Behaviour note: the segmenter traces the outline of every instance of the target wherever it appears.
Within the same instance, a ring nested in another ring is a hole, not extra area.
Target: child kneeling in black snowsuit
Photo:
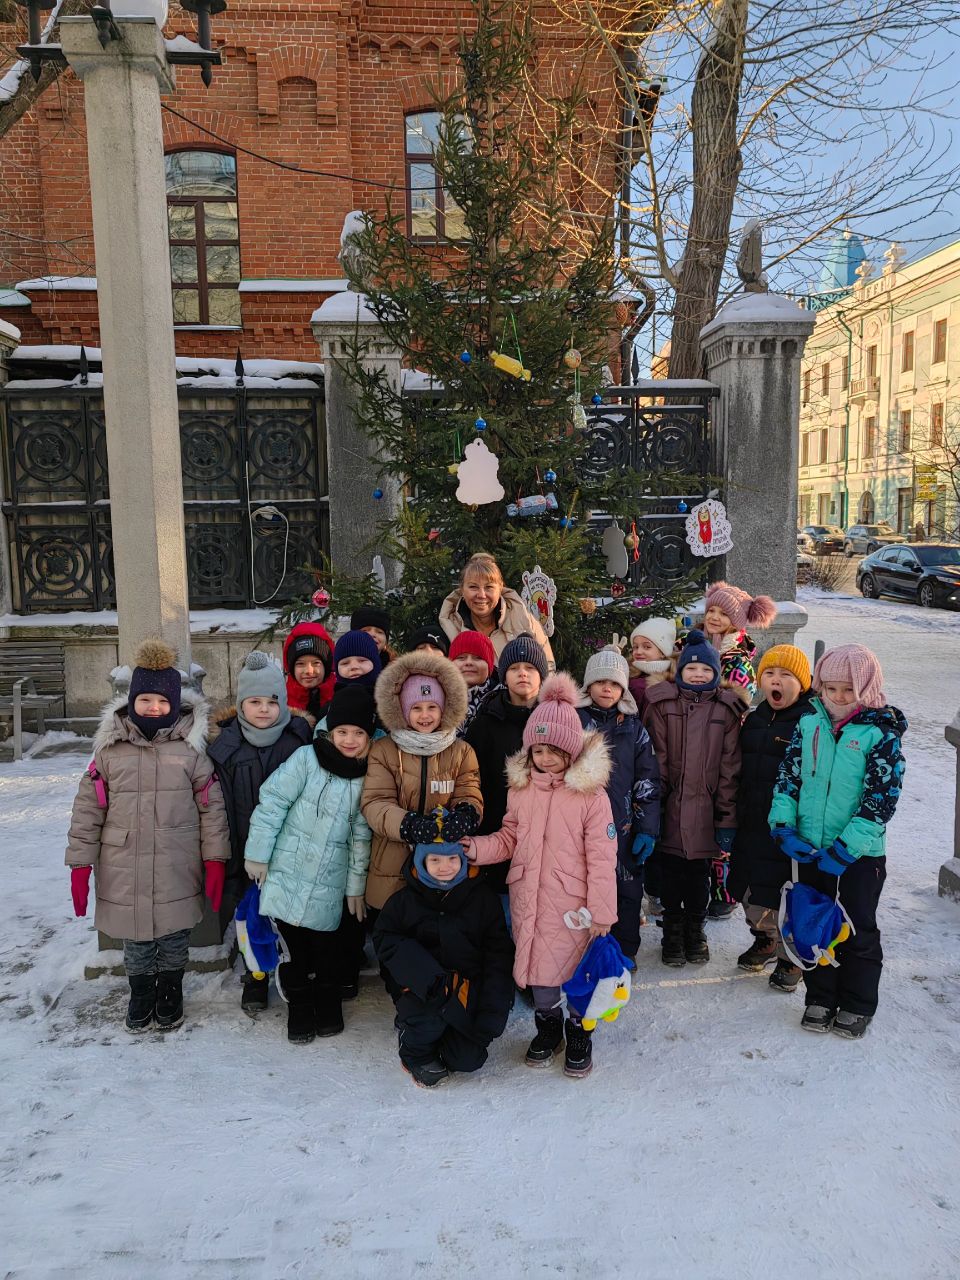
[[[460,844],[439,842],[417,845],[403,872],[406,885],[390,897],[376,919],[374,942],[379,961],[400,990],[395,998],[400,1062],[420,1087],[434,1087],[448,1077],[450,1071],[474,1072],[485,1063],[489,1044],[503,1032],[513,1000],[513,947],[498,898],[469,863]]]

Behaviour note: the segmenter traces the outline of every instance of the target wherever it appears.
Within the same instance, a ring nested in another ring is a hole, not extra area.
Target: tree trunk
[[[693,150],[693,199],[687,238],[676,290],[669,363],[670,378],[693,378],[701,376],[700,330],[714,315],[730,233],[730,224],[742,161],[738,143],[739,98],[744,69],[743,56],[749,0],[722,0],[712,34],[699,61],[692,98],[691,119]]]

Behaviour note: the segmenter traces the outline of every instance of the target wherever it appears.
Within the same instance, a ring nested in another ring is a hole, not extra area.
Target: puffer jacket
[[[696,692],[680,688],[673,682],[664,682],[648,690],[648,703],[644,721],[654,746],[660,770],[662,815],[659,847],[666,852],[687,859],[720,857],[714,834],[717,828],[735,829],[737,825],[737,790],[741,765],[739,735],[744,702],[733,690],[721,688]]]
[[[378,910],[403,883],[402,870],[411,849],[401,838],[400,825],[408,812],[429,813],[438,806],[450,809],[462,802],[470,803],[482,818],[483,806],[477,758],[472,748],[461,738],[431,755],[419,756],[403,749],[389,735],[372,743],[361,801],[362,812],[374,835],[366,891],[367,904]],[[377,712],[388,735],[408,728],[400,706],[400,691],[408,676],[421,673],[435,677],[444,689],[445,703],[437,737],[454,732],[466,713],[467,687],[455,665],[441,655],[417,651],[394,659],[378,679],[376,690]]]
[[[660,826],[660,793],[659,768],[650,738],[639,717],[633,697],[627,692],[617,706],[607,709],[596,707],[586,694],[586,702],[577,709],[583,727],[595,729],[603,735],[610,749],[611,773],[606,788],[617,830],[619,863],[628,871],[634,873],[639,869],[632,852],[632,844],[638,833],[658,837]]]
[[[370,853],[370,830],[359,810],[364,777],[341,778],[320,765],[314,745],[301,747],[262,784],[259,802],[252,816],[245,851],[245,859],[269,866],[260,897],[260,914],[317,931],[332,932],[340,923],[345,896],[363,896]]]
[[[617,921],[616,832],[606,788],[610,772],[609,750],[599,732],[586,731],[582,753],[563,776],[533,770],[526,748],[509,759],[507,766],[510,787],[506,817],[500,832],[473,838],[471,856],[481,865],[513,859],[507,879],[516,952],[514,978],[519,985],[558,986],[571,977],[587,946],[587,931],[570,929],[564,922],[564,914],[587,906],[595,924],[609,928]]]
[[[885,855],[885,830],[895,811],[901,793],[905,764],[900,741],[908,726],[904,716],[895,706],[860,710],[836,730],[819,698],[812,699],[812,712],[798,722],[779,770],[769,815],[769,824],[794,826],[802,837],[818,848],[828,847],[839,837],[853,857]]]
[[[782,885],[790,876],[790,863],[771,838],[768,817],[779,769],[797,724],[802,716],[810,712],[812,695],[805,691],[791,707],[778,710],[765,700],[746,717],[740,735],[742,765],[738,791],[737,832],[730,861],[727,889],[732,897],[741,902],[749,887],[751,904],[769,908],[779,907]]]
[[[405,887],[393,895],[380,913],[374,929],[374,943],[378,959],[399,990],[394,998],[401,1018],[410,1012],[419,1013],[438,979],[446,977],[448,992],[438,1005],[439,1014],[452,1027],[485,1046],[503,1032],[513,1002],[514,988],[512,973],[514,950],[500,903],[481,878],[477,869],[471,867],[468,878],[450,890],[429,888],[418,879],[416,869],[409,863],[404,870]]]
[[[483,818],[477,829],[478,834],[487,834],[500,829],[506,812],[508,793],[506,770],[507,759],[522,748],[523,732],[533,708],[513,705],[505,687],[500,687],[484,702],[469,728],[466,739],[476,753],[484,805]],[[485,868],[485,879],[497,893],[505,893],[509,861]]]
[[[182,695],[182,713],[177,722],[148,741],[127,715],[127,696],[119,696],[106,706],[94,738],[93,763],[106,790],[106,808],[100,807],[96,786],[89,773],[84,773],[73,808],[66,855],[67,866],[94,866],[97,929],[115,938],[148,941],[197,924],[203,913],[204,861],[227,861],[230,851],[228,823],[221,790],[205,750],[209,718],[208,703],[186,688]]]
[[[305,621],[295,625],[285,640],[283,647],[283,665],[286,676],[286,688],[289,708],[306,712],[314,724],[320,719],[332,698],[336,680],[332,657],[334,649],[334,642],[323,625],[319,622]],[[305,634],[315,635],[329,647],[330,658],[324,664],[326,672],[325,680],[317,688],[307,689],[295,680],[288,657],[289,649],[296,637]]]
[[[489,636],[498,659],[509,640],[523,633],[530,633],[545,650],[549,671],[555,670],[555,661],[549,641],[540,623],[527,609],[518,593],[510,588],[504,587],[501,596],[497,626]],[[459,588],[449,594],[442,604],[439,616],[439,623],[451,641],[462,631],[474,629],[469,611]]]

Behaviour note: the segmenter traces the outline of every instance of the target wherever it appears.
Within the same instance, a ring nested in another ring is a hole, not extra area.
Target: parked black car
[[[838,526],[823,525],[808,525],[801,528],[798,535],[798,546],[804,551],[819,556],[837,553],[843,551],[844,533]]]
[[[888,524],[882,522],[874,524],[858,524],[848,527],[844,534],[843,550],[848,559],[856,553],[870,553],[885,545],[907,543],[907,537],[898,533]]]
[[[865,557],[857,567],[856,584],[865,598],[886,595],[909,598],[926,607],[960,607],[960,546],[922,543],[909,546],[890,546],[882,548]]]

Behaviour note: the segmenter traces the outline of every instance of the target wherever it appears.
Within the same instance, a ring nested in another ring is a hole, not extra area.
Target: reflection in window
[[[236,161],[232,155],[185,150],[165,156],[167,202],[174,324],[241,325],[240,294],[240,259],[237,202]]]
[[[434,149],[438,142],[441,117],[440,112],[419,112],[405,116],[405,155],[407,198],[407,226],[409,236],[421,240],[453,240],[465,238],[466,226],[463,212],[455,202],[443,189],[434,161]]]

